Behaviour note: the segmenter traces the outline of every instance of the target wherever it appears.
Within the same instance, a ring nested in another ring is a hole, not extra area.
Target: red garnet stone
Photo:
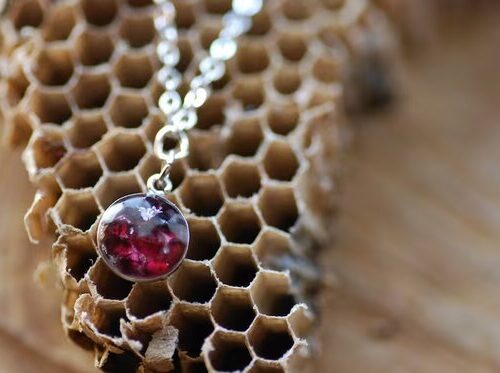
[[[100,255],[110,268],[119,276],[131,281],[151,281],[160,279],[169,275],[178,268],[186,255],[189,239],[189,230],[187,222],[180,210],[171,202],[160,196],[152,194],[132,194],[124,197],[116,201],[104,212],[98,226],[97,243]]]

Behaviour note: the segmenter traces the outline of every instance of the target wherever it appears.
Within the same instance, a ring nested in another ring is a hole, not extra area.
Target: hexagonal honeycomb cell
[[[211,308],[214,319],[219,326],[224,329],[243,332],[247,330],[253,321],[256,315],[250,296],[247,291],[242,289],[220,288],[212,303],[212,307]]]
[[[198,111],[199,123],[190,133],[190,157],[174,163],[171,174],[174,190],[167,197],[185,213],[192,236],[186,260],[175,274],[163,281],[133,284],[116,276],[97,255],[95,246],[96,224],[101,213],[115,200],[130,193],[145,192],[147,179],[161,167],[152,150],[155,134],[166,121],[156,104],[162,90],[155,78],[160,65],[155,54],[156,37],[153,18],[155,7],[152,0],[16,0],[1,23],[1,56],[4,68],[0,89],[6,98],[0,104],[7,142],[26,147],[23,157],[31,180],[39,191],[26,219],[31,239],[41,239],[42,228],[55,235],[54,258],[65,294],[63,302],[63,325],[72,341],[96,353],[96,364],[106,371],[231,371],[270,372],[294,371],[295,363],[306,359],[316,315],[311,312],[322,276],[314,255],[326,240],[334,173],[325,170],[336,169],[342,144],[343,93],[358,89],[354,85],[359,61],[381,60],[392,46],[382,12],[370,1],[268,0],[262,12],[254,17],[251,31],[240,39],[236,57],[228,62],[226,75],[214,84],[212,97]],[[230,8],[231,0],[175,0],[181,57],[177,67],[188,79],[198,70],[196,66],[220,28],[222,16]]]
[[[245,335],[238,333],[227,333],[219,331],[211,337],[211,344],[213,348],[207,355],[209,362],[209,368],[213,371],[243,371],[252,361],[252,356],[248,348]]]
[[[259,317],[253,325],[249,335],[250,344],[258,357],[267,360],[278,360],[287,354],[292,348],[294,344],[293,338],[289,331],[288,325],[284,319],[278,319],[262,317]]]

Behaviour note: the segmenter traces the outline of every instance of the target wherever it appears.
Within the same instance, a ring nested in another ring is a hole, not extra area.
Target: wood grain
[[[37,266],[50,258],[48,243],[35,246],[29,243],[23,224],[23,216],[32,199],[34,191],[30,186],[18,152],[4,150],[0,152],[0,199],[1,203],[0,228],[0,372],[49,372],[91,372],[93,364],[91,356],[79,349],[67,340],[63,333],[60,321],[60,292],[53,283],[49,283],[44,289],[36,284],[33,277]]]
[[[321,328],[322,353],[315,366],[316,372],[492,372],[500,370],[500,104],[500,77],[497,67],[500,56],[500,24],[498,16],[453,33],[407,62],[402,74],[404,93],[397,110],[360,119],[342,186],[341,210],[335,246],[323,256],[326,270],[336,274],[338,285],[327,293],[322,306],[324,316]],[[34,192],[29,186],[18,153],[0,151],[0,198],[2,210],[0,223],[0,372],[93,372],[91,357],[68,342],[62,334],[59,319],[60,293],[51,286],[41,289],[34,284],[32,275],[38,263],[49,258],[48,249],[29,245],[21,220]]]
[[[467,25],[406,63],[402,74],[404,95],[396,111],[360,119],[344,180],[336,246],[324,256],[325,265],[338,276],[338,287],[331,291],[323,307],[326,312],[322,327],[323,356],[316,371],[357,372],[491,372],[500,370],[500,101],[500,75],[497,70],[500,53],[500,18],[484,17],[475,25]]]

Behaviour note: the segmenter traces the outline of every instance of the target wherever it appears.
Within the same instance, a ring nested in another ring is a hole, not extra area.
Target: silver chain
[[[236,53],[238,47],[236,39],[250,29],[252,24],[252,17],[260,11],[264,0],[232,0],[232,9],[223,16],[222,23],[222,28],[217,37],[209,47],[209,53],[200,62],[198,67],[199,73],[190,81],[188,93],[182,99],[177,91],[182,81],[181,73],[175,67],[180,59],[180,51],[178,47],[178,33],[175,23],[175,8],[170,0],[154,0],[158,7],[158,11],[154,21],[159,41],[156,48],[156,52],[162,66],[157,75],[158,81],[165,89],[164,93],[160,96],[158,104],[167,119],[166,123],[156,134],[154,145],[154,153],[163,163],[162,170],[148,179],[147,185],[149,190],[156,193],[170,192],[173,184],[168,176],[174,161],[189,156],[189,140],[186,132],[193,128],[198,122],[197,111],[207,100],[210,96],[212,83],[222,78],[226,71],[225,61],[231,59]],[[177,144],[175,148],[165,150],[165,145],[167,140],[173,140]]]

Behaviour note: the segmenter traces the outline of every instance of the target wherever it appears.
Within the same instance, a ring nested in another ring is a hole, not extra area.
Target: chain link
[[[161,172],[153,175],[148,179],[147,185],[150,191],[157,193],[171,192],[172,188],[169,173],[174,161],[189,156],[189,143],[187,131],[197,125],[198,119],[196,110],[204,104],[210,96],[212,83],[222,78],[226,71],[225,62],[234,56],[237,50],[237,44],[236,39],[250,29],[252,24],[251,18],[259,12],[263,5],[263,0],[232,0],[232,9],[223,16],[222,22],[223,26],[218,36],[211,44],[209,48],[209,55],[203,58],[199,64],[199,74],[192,79],[189,85],[189,90],[182,99],[177,91],[182,81],[181,73],[175,68],[180,59],[180,51],[178,47],[178,34],[175,22],[175,8],[171,0],[153,0],[158,6],[158,13],[155,17],[154,23],[159,39],[156,51],[162,66],[157,75],[158,82],[165,88],[165,92],[160,96],[158,104],[160,109],[166,116],[168,123],[157,132],[154,144],[155,155],[164,162]],[[167,139],[177,141],[177,146],[172,149],[165,149]]]

